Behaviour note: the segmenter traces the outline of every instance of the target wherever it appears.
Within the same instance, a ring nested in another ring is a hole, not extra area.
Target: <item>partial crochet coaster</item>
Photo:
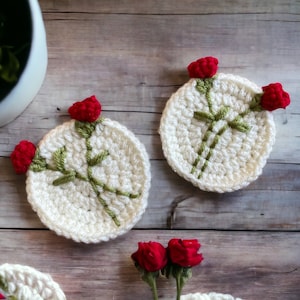
[[[218,192],[229,192],[243,188],[256,179],[262,172],[275,140],[276,129],[271,111],[278,108],[285,108],[290,102],[289,96],[282,88],[281,83],[274,83],[262,88],[242,77],[229,74],[216,73],[218,60],[212,57],[206,57],[189,64],[188,69],[191,79],[172,95],[168,101],[162,115],[159,131],[161,138],[164,155],[172,169],[181,176],[203,190]]]
[[[242,300],[239,298],[235,298],[232,296],[228,294],[224,294],[211,292],[212,293],[193,293],[181,296],[180,300]]]
[[[65,300],[66,298],[63,292],[57,283],[53,281],[52,277],[48,274],[42,273],[31,267],[15,264],[4,264],[0,266],[0,295],[1,299],[35,300]]]
[[[151,176],[149,159],[144,146],[129,130],[117,122],[106,118],[99,118],[99,113],[89,119],[84,118],[93,115],[97,109],[99,103],[93,95],[81,102],[75,103],[69,110],[73,120],[66,122],[52,130],[43,138],[34,152],[34,156],[27,172],[26,188],[28,196],[28,200],[44,224],[58,234],[74,240],[78,242],[93,243],[109,240],[127,232],[139,221],[146,208]],[[13,153],[19,150],[16,148]],[[14,154],[12,158],[14,163]]]

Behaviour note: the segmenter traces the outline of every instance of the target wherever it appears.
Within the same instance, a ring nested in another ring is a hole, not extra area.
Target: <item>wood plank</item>
[[[84,12],[110,14],[172,14],[221,14],[252,13],[292,13],[300,10],[299,3],[295,1],[272,0],[271,6],[268,0],[257,1],[254,6],[252,0],[236,1],[231,0],[226,2],[218,0],[205,0],[199,1],[195,0],[191,0],[187,2],[179,1],[174,6],[174,1],[170,0],[164,1],[162,2],[158,0],[150,1],[128,0],[130,1],[104,0],[99,1],[87,0],[84,1],[76,0],[69,1],[65,0],[53,1],[45,0],[39,0],[40,4],[44,12],[53,11],[61,11]]]
[[[165,161],[151,161],[152,167],[152,184],[148,201],[148,208],[142,219],[135,227],[139,228],[218,229],[243,230],[300,230],[300,219],[299,184],[300,166],[295,164],[267,164],[261,177],[246,188],[237,192],[222,194],[204,192],[194,187],[172,171]],[[9,158],[0,158],[2,169],[0,176],[0,194],[3,195],[0,200],[0,228],[44,228],[36,215],[32,210],[26,199],[25,186],[25,176],[14,174]]]
[[[54,105],[47,106],[49,110],[45,111],[41,108],[41,112],[37,114],[39,102],[34,103],[34,108],[29,107],[27,111],[20,116],[17,120],[7,126],[0,128],[0,156],[8,157],[15,146],[20,140],[27,139],[37,144],[48,131],[57,126],[70,119],[67,113],[68,108],[74,101],[66,101],[61,106],[60,111],[57,111],[57,107]],[[161,141],[158,132],[161,114],[142,112],[143,113],[133,112],[109,111],[104,110],[102,116],[108,117],[121,123],[133,132],[140,140],[144,144],[149,155],[150,159],[165,159],[161,147]],[[276,141],[268,161],[278,163],[291,163],[300,164],[300,142],[298,133],[298,129],[300,125],[300,119],[298,114],[291,113],[285,115],[283,111],[274,114],[277,133],[276,134]]]
[[[68,299],[114,299],[118,300],[135,299],[151,299],[150,289],[141,279],[129,256],[136,250],[138,241],[157,241],[166,246],[169,239],[174,237],[186,239],[197,238],[202,245],[200,250],[204,257],[203,263],[193,269],[193,278],[189,280],[184,288],[184,292],[207,292],[211,291],[229,293],[237,297],[250,300],[255,299],[274,299],[297,300],[300,293],[299,281],[300,277],[299,267],[300,263],[299,253],[300,243],[300,233],[237,232],[189,231],[134,230],[115,240],[107,243],[92,245],[77,244],[73,242],[57,236],[46,230],[36,231],[28,230],[24,231],[6,230],[0,230],[1,244],[1,254],[0,263],[6,262],[23,264],[32,266],[43,272],[51,274],[54,280],[58,282],[65,293]],[[175,281],[162,279],[158,283],[160,299],[174,299],[175,293]]]
[[[300,4],[298,0],[263,0],[259,1],[245,0],[161,1],[71,0],[40,0],[46,27],[49,56],[47,75],[41,90],[23,114],[13,122],[0,129],[0,233],[1,247],[0,264],[5,262],[25,264],[51,274],[64,290],[68,299],[117,299],[151,299],[150,289],[142,281],[130,258],[139,241],[158,241],[166,245],[170,238],[198,238],[202,244],[201,250],[205,259],[200,267],[194,268],[193,277],[184,288],[184,292],[211,291],[227,293],[249,300],[268,299],[298,300],[300,296],[300,251],[300,181],[300,143],[298,134],[300,123],[299,81],[300,55]],[[9,158],[12,149],[22,139],[28,139],[36,143],[51,129],[69,119],[67,109],[71,104],[95,93],[103,105],[103,115],[118,121],[131,129],[145,145],[151,159],[152,184],[146,213],[132,231],[110,242],[93,245],[78,244],[59,236],[45,228],[27,202],[25,188],[25,176],[14,175]],[[285,110],[274,112],[277,131],[276,143],[261,177],[246,188],[233,193],[219,194],[200,191],[171,170],[163,156],[158,130],[161,114],[170,95],[188,80],[186,66],[195,59],[209,54],[219,58],[219,72],[232,73],[246,77],[261,86],[274,82],[282,82],[284,87],[291,94],[292,104]],[[161,299],[174,299],[175,283],[162,279],[158,285]]]
[[[285,21],[286,16],[270,14],[268,17],[256,14],[227,16],[223,14],[200,16],[180,16],[180,33],[175,30],[179,16],[135,15],[93,15],[87,19],[84,13],[59,13],[45,13],[49,53],[49,64],[46,79],[39,94],[25,112],[14,122],[0,129],[0,156],[7,156],[20,139],[28,138],[36,142],[49,130],[66,119],[66,110],[72,102],[96,93],[102,103],[106,114],[116,119],[134,131],[146,145],[152,159],[163,159],[157,132],[161,113],[168,98],[180,85],[187,81],[186,64],[202,55],[216,55],[220,60],[220,70],[245,76],[261,85],[280,80],[291,94],[292,102],[285,115],[281,112],[275,113],[276,123],[278,129],[277,142],[271,157],[272,162],[299,163],[300,142],[298,136],[300,105],[297,95],[299,61],[293,58],[300,55],[297,36],[300,36],[298,23],[300,15],[294,14],[289,17],[289,22]],[[59,5],[71,5],[68,1]],[[66,38],[61,39],[57,32]],[[282,73],[283,68],[288,71]]]

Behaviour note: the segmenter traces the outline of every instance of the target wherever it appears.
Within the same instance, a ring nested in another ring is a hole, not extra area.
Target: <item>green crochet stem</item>
[[[197,177],[199,179],[201,178],[208,165],[209,161],[212,156],[213,152],[219,141],[221,137],[227,129],[231,128],[241,132],[246,133],[251,129],[249,125],[242,120],[242,118],[252,111],[260,111],[261,109],[259,104],[261,95],[256,95],[249,104],[249,108],[244,111],[237,116],[231,121],[226,119],[227,115],[230,110],[230,106],[224,106],[220,108],[217,112],[214,112],[210,93],[215,77],[203,79],[197,79],[196,88],[199,92],[199,93],[204,94],[207,101],[209,112],[201,111],[195,111],[193,116],[196,120],[208,123],[209,124],[206,132],[203,137],[202,142],[197,153],[197,156],[192,165],[191,174],[195,173],[198,165],[200,161],[205,150],[208,149],[206,156],[204,158],[204,162]],[[215,133],[214,132],[214,129],[217,123],[222,120],[225,124]],[[209,138],[214,134],[215,134],[215,135],[209,144]]]
[[[8,284],[5,280],[5,279],[0,276],[0,289],[4,292],[6,293],[6,299],[11,300],[18,300],[16,296],[9,294],[11,295],[8,295],[9,291],[8,288]]]
[[[90,138],[98,123],[102,122],[102,120],[98,120],[98,121],[91,123],[75,121],[75,129],[80,136],[85,139],[87,168],[87,174],[84,175],[75,170],[67,170],[65,166],[65,161],[67,153],[67,150],[65,146],[61,147],[52,154],[52,159],[55,165],[51,165],[46,162],[46,159],[41,156],[38,148],[35,155],[35,156],[30,166],[31,171],[40,172],[46,170],[57,171],[63,174],[52,182],[55,187],[75,180],[76,179],[84,181],[90,184],[98,199],[105,211],[112,219],[118,228],[121,225],[115,213],[110,208],[106,201],[103,198],[101,194],[102,192],[107,192],[113,193],[119,196],[125,196],[132,199],[139,197],[139,194],[130,193],[110,186],[94,177],[92,171],[92,167],[99,165],[109,156],[109,151],[105,150],[94,156],[92,156],[92,151],[93,149],[90,142]],[[99,187],[103,190],[101,192],[97,189]]]

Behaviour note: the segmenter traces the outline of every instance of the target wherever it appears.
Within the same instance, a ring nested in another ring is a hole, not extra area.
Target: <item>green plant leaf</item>
[[[9,83],[12,83],[17,81],[18,77],[18,73],[20,68],[20,64],[18,59],[12,50],[12,47],[7,46],[3,46],[1,47],[0,48],[0,77],[5,81]]]

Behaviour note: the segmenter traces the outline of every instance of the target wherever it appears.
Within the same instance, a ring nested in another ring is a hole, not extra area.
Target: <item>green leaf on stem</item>
[[[68,183],[72,181],[76,178],[76,173],[73,171],[69,171],[69,172],[65,174],[54,180],[52,184],[55,186],[58,186],[59,185]]]
[[[89,160],[88,161],[88,165],[90,166],[94,166],[99,164],[105,159],[109,156],[109,151],[107,150],[105,150],[95,156]]]
[[[78,134],[82,137],[86,139],[89,139],[94,131],[98,122],[83,122],[76,120],[75,123],[75,129]]]
[[[41,150],[37,149],[35,155],[35,156],[32,161],[30,165],[29,169],[35,172],[39,172],[43,171],[47,169],[47,163],[45,158],[41,156],[40,151]]]
[[[55,164],[55,166],[59,171],[64,172],[65,170],[65,165],[66,151],[66,147],[64,146],[58,149],[54,152],[53,151],[52,157]]]

